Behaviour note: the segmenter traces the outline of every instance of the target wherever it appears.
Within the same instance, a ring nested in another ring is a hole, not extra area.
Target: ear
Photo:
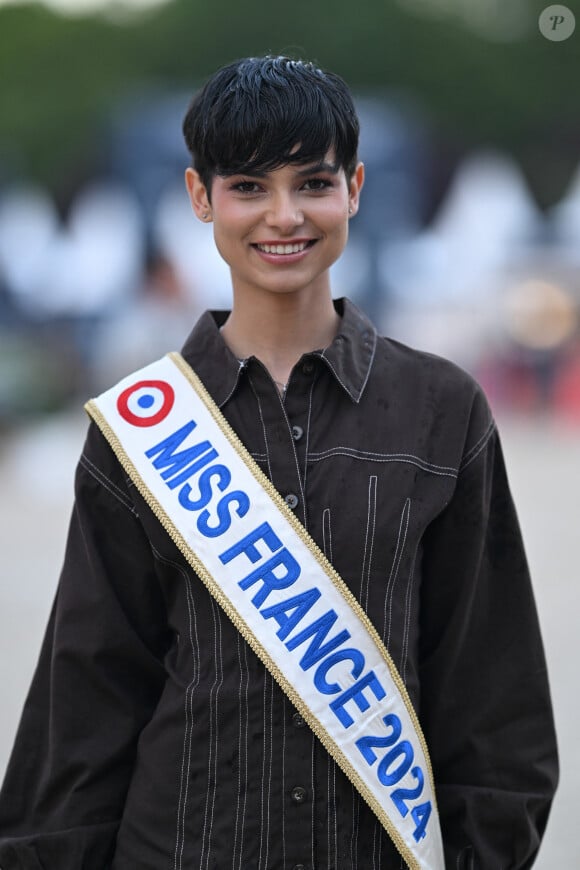
[[[211,206],[206,188],[200,177],[198,172],[189,166],[185,172],[185,184],[193,210],[198,218],[204,222],[211,221]]]
[[[359,162],[356,167],[349,184],[349,215],[352,217],[357,213],[359,205],[360,193],[364,183],[365,174],[363,162]]]

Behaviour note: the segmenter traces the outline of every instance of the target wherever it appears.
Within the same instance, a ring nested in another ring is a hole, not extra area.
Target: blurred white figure
[[[169,351],[180,349],[199,313],[195,301],[185,287],[171,261],[163,255],[153,253],[147,260],[143,274],[133,295],[126,305],[112,318],[103,322],[96,333],[95,348],[91,365],[93,388],[96,392],[101,391],[129,373],[162,356]]]
[[[522,173],[511,158],[495,152],[480,152],[467,159],[457,170],[445,199],[431,226],[410,240],[386,248],[382,265],[387,281],[392,287],[398,310],[393,317],[405,340],[458,360],[469,366],[477,357],[479,349],[493,331],[498,315],[498,297],[505,271],[525,260],[543,227],[541,215],[532,198]]]
[[[568,262],[577,265],[580,261],[580,165],[579,165],[569,185],[568,189],[560,201],[549,213],[549,219],[555,242],[559,249],[559,256],[563,255]]]
[[[153,236],[156,249],[166,257],[174,266],[187,291],[193,295],[200,310],[211,309],[231,309],[231,297],[229,269],[218,253],[213,241],[211,224],[203,224],[194,218],[184,185],[168,187],[160,199],[153,225]]]
[[[44,311],[46,303],[46,264],[59,232],[59,220],[55,206],[48,194],[39,188],[28,186],[17,186],[8,191],[0,200],[0,269],[5,276],[7,284],[19,308],[27,315],[32,316]]]
[[[467,278],[475,271],[481,275],[490,275],[520,254],[542,231],[542,220],[539,209],[533,201],[528,186],[517,164],[510,157],[494,152],[481,152],[466,160],[456,173],[447,196],[431,229],[453,256],[453,273]],[[457,294],[465,292],[456,278],[454,282]]]
[[[67,227],[63,228],[51,251],[46,276],[47,302],[54,312],[71,316],[96,316],[109,314],[125,300],[132,291],[139,277],[144,249],[144,229],[138,202],[130,192],[116,184],[101,183],[90,186],[78,195],[70,211]]]

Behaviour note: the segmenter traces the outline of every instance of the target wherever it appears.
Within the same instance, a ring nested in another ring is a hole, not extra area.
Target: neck
[[[330,291],[326,294],[307,299],[296,294],[270,294],[257,305],[236,305],[235,294],[233,310],[222,328],[222,335],[227,345],[239,359],[254,355],[266,366],[273,378],[281,388],[286,384],[292,368],[303,354],[327,346],[334,339],[340,324],[340,317],[333,306]]]

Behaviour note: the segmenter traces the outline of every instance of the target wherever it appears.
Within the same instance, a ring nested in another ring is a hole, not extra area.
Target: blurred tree
[[[466,27],[460,18],[430,18],[411,13],[400,0],[370,0],[354,6],[351,0],[295,0],[289,8],[252,0],[241,4],[232,0],[174,0],[166,5],[118,22],[105,17],[65,18],[36,5],[3,7],[0,11],[0,163],[4,179],[20,174],[39,180],[61,195],[106,162],[99,133],[112,105],[143,86],[191,91],[198,81],[222,64],[242,55],[283,52],[310,58],[343,74],[355,90],[410,94],[427,117],[437,136],[453,144],[458,154],[481,143],[509,149],[522,164],[542,205],[557,199],[577,162],[580,128],[574,84],[580,71],[579,32],[565,42],[549,42],[533,27],[513,41],[492,41]],[[545,3],[533,1],[534,21]]]

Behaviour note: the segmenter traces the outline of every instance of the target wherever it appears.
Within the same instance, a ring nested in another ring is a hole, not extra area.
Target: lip
[[[293,264],[305,258],[312,249],[317,241],[316,238],[308,237],[304,238],[279,239],[267,240],[260,240],[259,242],[251,243],[251,246],[256,253],[263,261],[274,264],[279,265]],[[303,250],[293,253],[286,254],[270,253],[261,250],[257,245],[267,245],[271,246],[280,245],[295,245],[298,244],[305,244],[306,246]]]

